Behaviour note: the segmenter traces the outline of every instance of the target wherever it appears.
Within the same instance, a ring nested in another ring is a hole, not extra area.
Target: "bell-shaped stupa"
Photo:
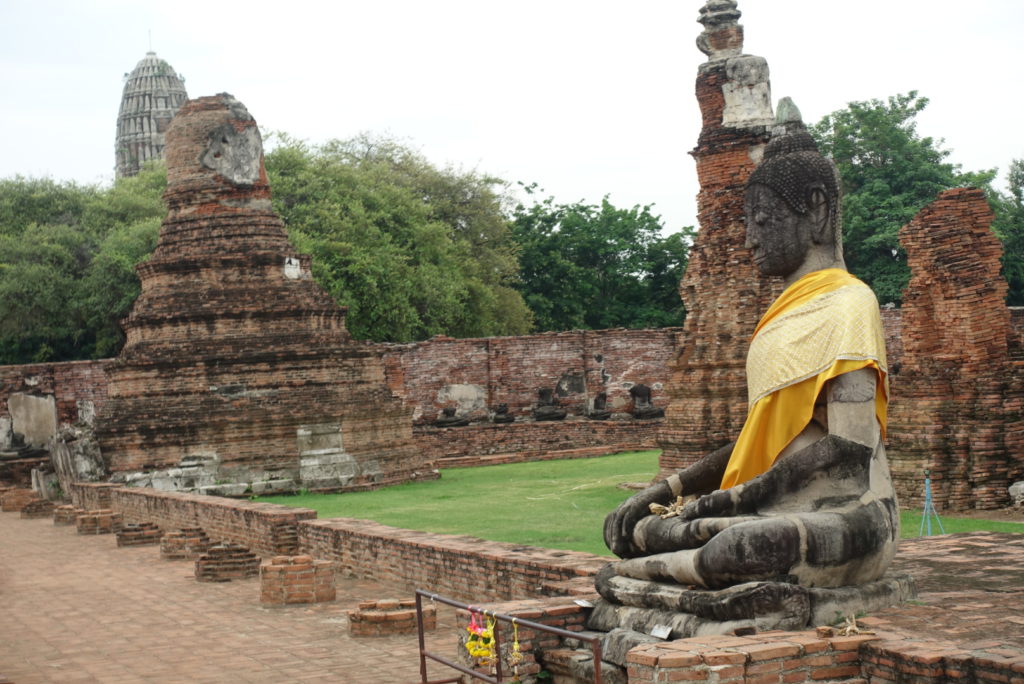
[[[411,413],[386,385],[382,356],[376,346],[352,340],[345,327],[345,313],[311,277],[309,257],[296,252],[271,204],[259,130],[245,107],[228,94],[186,101],[167,131],[168,210],[153,257],[138,266],[142,290],[125,322],[126,345],[109,373],[109,396],[96,431],[109,470],[128,482],[160,488],[235,494],[294,488],[339,490],[370,487],[433,475],[413,445]]]

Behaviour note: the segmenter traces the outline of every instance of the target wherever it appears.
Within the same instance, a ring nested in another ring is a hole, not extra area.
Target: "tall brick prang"
[[[924,470],[930,469],[936,506],[951,509],[992,509],[1008,504],[1007,486],[1024,475],[1024,361],[1012,358],[1011,345],[1015,336],[1005,302],[1007,284],[1000,274],[1001,244],[990,228],[994,216],[982,190],[964,187],[943,192],[899,232],[912,274],[903,299],[902,325],[903,357],[890,407],[889,436],[892,472],[903,505],[922,503]]]
[[[280,217],[272,210],[259,130],[245,107],[228,94],[187,101],[167,131],[168,186],[164,196],[168,209],[153,256],[138,267],[142,291],[125,322],[126,345],[109,370],[108,399],[97,419],[97,439],[111,471],[136,484],[156,487],[240,494],[281,488],[338,489],[395,483],[431,473],[412,443],[411,411],[388,389],[380,349],[351,339],[345,327],[345,313],[311,277],[310,260],[292,248]]]
[[[680,289],[687,311],[684,332],[685,343],[675,359],[668,388],[671,401],[660,437],[662,472],[672,471],[694,463],[702,456],[737,437],[747,413],[745,362],[749,339],[762,313],[781,291],[781,280],[761,277],[744,246],[745,236],[743,201],[746,181],[760,160],[773,122],[768,66],[764,58],[742,54],[743,30],[737,22],[740,15],[733,0],[710,0],[701,11],[700,22],[706,27],[697,43],[709,60],[700,66],[695,89],[704,122],[697,146],[691,153],[696,160],[699,183],[698,206],[699,228]]]

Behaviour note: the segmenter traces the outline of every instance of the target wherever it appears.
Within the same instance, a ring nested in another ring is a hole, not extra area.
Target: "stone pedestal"
[[[245,579],[259,575],[260,569],[260,559],[248,549],[240,545],[225,543],[210,548],[208,552],[200,556],[195,562],[195,576],[198,582],[224,582],[236,579]]]
[[[110,534],[117,533],[123,527],[123,514],[109,509],[86,511],[77,517],[76,522],[78,534]]]
[[[128,524],[124,526],[122,530],[117,533],[117,547],[148,545],[159,544],[161,540],[162,534],[161,530],[155,523],[147,522],[136,524]]]
[[[415,599],[401,600],[388,600],[362,601],[356,610],[348,611],[351,634],[355,636],[386,636],[417,633]],[[425,603],[422,607],[424,631],[436,630],[436,606]]]
[[[174,560],[182,559],[187,560],[193,560],[198,558],[209,550],[211,543],[203,528],[182,528],[181,530],[167,533],[161,538],[161,557],[165,559]]]
[[[324,560],[314,560],[311,556],[302,555],[298,556],[277,556],[260,566],[261,590],[261,603],[269,605],[299,604],[334,601],[336,597],[335,574],[335,563]]]
[[[917,596],[913,578],[908,575],[887,575],[877,581],[857,586],[830,588],[809,588],[782,582],[749,582],[718,590],[697,589],[673,584],[632,579],[611,574],[608,567],[598,574],[597,587],[603,598],[597,602],[587,622],[588,629],[606,631],[621,628],[647,634],[659,627],[666,631],[664,638],[678,639],[705,635],[734,633],[738,630],[800,630],[833,622],[839,617],[865,612],[877,611],[903,602]]]

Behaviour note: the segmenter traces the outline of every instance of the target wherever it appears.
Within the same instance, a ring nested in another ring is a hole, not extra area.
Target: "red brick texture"
[[[761,277],[744,246],[745,232],[743,201],[745,183],[760,159],[769,134],[765,126],[735,128],[723,126],[725,99],[723,89],[731,84],[726,59],[702,64],[696,83],[696,95],[703,119],[703,126],[694,155],[699,180],[698,209],[699,230],[690,253],[689,264],[679,289],[686,306],[685,343],[675,360],[668,386],[671,401],[659,439],[662,448],[661,467],[663,474],[690,465],[709,452],[733,440],[738,434],[747,413],[745,363],[749,339],[762,313],[781,290],[780,280]]]
[[[101,409],[107,397],[107,370],[113,363],[112,359],[105,360],[0,366],[0,417],[8,415],[8,398],[13,394],[22,393],[41,396],[53,396],[55,399],[58,423],[76,423],[89,403],[96,412]]]
[[[570,416],[586,415],[596,394],[605,392],[610,410],[625,413],[632,409],[629,387],[642,383],[654,388],[652,399],[657,407],[666,407],[668,402],[662,387],[673,352],[680,342],[681,328],[634,330],[618,329],[545,333],[531,336],[464,339],[436,337],[426,341],[402,345],[387,345],[385,355],[390,386],[401,393],[413,410],[416,424],[428,424],[440,416],[443,408],[454,408],[473,419],[486,419],[489,410],[506,403],[510,414],[520,420],[528,419],[537,401],[539,388],[551,389]],[[471,388],[479,404],[472,408],[469,401],[458,402],[452,389]]]
[[[275,556],[268,562],[264,562],[260,567],[261,593],[261,604],[268,605],[300,604],[332,601],[336,599],[335,567],[333,562],[322,560],[315,560],[309,556]]]
[[[902,317],[903,357],[899,374],[895,377],[889,436],[892,471],[902,503],[918,505],[922,502],[924,469],[930,469],[936,506],[941,509],[996,508],[1008,504],[1007,486],[1024,475],[1024,362],[1010,354],[1016,341],[1005,299],[1007,284],[1000,276],[1001,245],[990,229],[993,214],[981,189],[955,189],[944,192],[899,232],[913,274],[904,294]]]
[[[260,569],[260,558],[244,546],[228,543],[213,546],[196,560],[194,570],[196,580],[202,582],[220,582],[238,579],[245,579],[259,575]]]
[[[345,327],[345,311],[311,278],[309,258],[298,254],[288,239],[283,223],[270,206],[270,192],[261,158],[254,182],[230,180],[201,161],[209,146],[237,134],[258,141],[257,124],[226,95],[189,100],[175,117],[167,133],[168,188],[164,196],[168,209],[153,256],[138,267],[142,290],[125,322],[126,344],[117,361],[109,366],[108,400],[97,424],[97,438],[113,472],[130,472],[174,467],[191,455],[214,455],[227,480],[237,471],[263,473],[290,469],[297,478],[301,457],[298,435],[309,426],[335,425],[345,452],[359,466],[350,484],[411,479],[426,464],[412,443],[410,413],[386,386],[381,352],[372,346],[352,341]]]
[[[417,634],[417,617],[414,599],[381,599],[361,602],[356,609],[347,611],[347,616],[349,620],[350,632],[353,636],[377,637],[413,634]],[[436,629],[437,620],[436,607],[425,602],[422,606],[422,614],[424,630],[429,631]]]
[[[9,512],[20,512],[25,506],[34,501],[40,499],[39,495],[30,489],[7,488],[2,492],[0,492],[0,511]]]
[[[177,492],[163,492],[140,488],[113,488],[111,492],[111,506],[123,514],[126,522],[153,522],[166,531],[198,527],[214,542],[231,542],[245,546],[262,555],[271,556],[297,552],[297,521],[316,518],[316,512],[310,509],[288,507],[270,504]]]
[[[123,525],[123,514],[110,509],[101,509],[97,510],[88,510],[76,516],[76,525],[78,534],[115,534],[120,531]]]
[[[160,543],[160,556],[166,560],[195,560],[207,552],[212,545],[204,530],[194,527],[168,532],[162,535]]]
[[[495,600],[564,595],[574,590],[593,592],[592,577],[609,559],[580,552],[552,550],[477,539],[471,537],[444,535],[393,528],[370,521],[341,518],[321,520],[304,520],[298,526],[300,552],[319,558],[336,561],[343,575],[416,586],[465,601],[479,601],[483,596]]]
[[[587,610],[565,598],[550,599],[528,599],[499,603],[489,603],[479,607],[486,610],[572,632],[582,632]],[[555,676],[555,681],[560,681],[556,662],[542,662],[544,654],[553,655],[552,651],[561,648],[560,637],[519,625],[518,638],[523,659],[518,668],[518,674],[522,676],[535,675],[545,668]],[[503,658],[506,663],[515,635],[514,628],[508,623],[502,621],[499,625]],[[465,613],[464,625],[469,623],[469,616]]]
[[[618,452],[656,448],[656,432],[662,420],[599,421],[564,420],[506,424],[483,424],[452,428],[421,426],[414,428],[414,437],[417,444],[431,459],[438,468],[461,467],[559,459],[586,458]]]

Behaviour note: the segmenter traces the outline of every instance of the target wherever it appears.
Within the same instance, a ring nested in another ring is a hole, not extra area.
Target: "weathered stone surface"
[[[379,348],[351,340],[344,324],[345,312],[311,278],[309,257],[298,254],[289,242],[281,220],[272,210],[257,124],[241,103],[227,94],[187,101],[167,131],[168,188],[164,195],[168,210],[154,255],[138,267],[142,291],[125,323],[126,344],[118,360],[109,369],[109,396],[98,418],[97,436],[111,471],[125,481],[164,489],[243,494],[273,482],[290,481],[304,488],[335,489],[384,485],[434,475],[412,443],[410,412],[387,386]]]
[[[823,624],[831,624],[839,617],[874,612],[894,606],[916,597],[916,588],[912,576],[904,574],[892,574],[864,585],[833,588],[809,588],[782,582],[751,582],[719,590],[705,590],[664,583],[642,581],[621,577],[610,577],[597,583],[604,599],[586,624],[593,629],[620,627],[646,633],[659,624],[667,625],[673,629],[672,638],[731,633],[737,628],[753,626],[759,631],[774,629],[799,630]]]
[[[1016,506],[1024,505],[1024,481],[1020,482],[1016,482],[1008,488],[1008,493],[1012,504]]]
[[[164,135],[174,115],[186,100],[187,96],[182,77],[176,73],[168,63],[150,50],[126,78],[118,116],[115,149],[116,172],[118,177],[136,175],[145,161],[164,158]]]

